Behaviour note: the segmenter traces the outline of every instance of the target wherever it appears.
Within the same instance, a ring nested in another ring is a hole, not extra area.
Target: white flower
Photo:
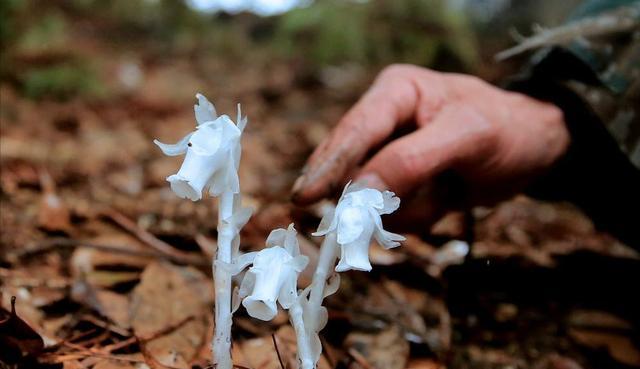
[[[166,155],[175,156],[187,153],[179,172],[166,178],[171,185],[171,189],[181,198],[186,198],[196,201],[202,199],[202,191],[207,187],[210,195],[217,196],[228,189],[234,193],[239,193],[239,182],[237,172],[240,159],[240,137],[246,123],[246,118],[242,119],[240,109],[238,105],[238,126],[226,115],[217,116],[214,106],[202,94],[197,94],[198,103],[194,107],[197,124],[196,130],[188,134],[175,144],[164,144],[155,139],[154,142]]]
[[[271,232],[266,242],[267,247],[256,254],[252,266],[247,272],[241,284],[239,293],[241,297],[245,297],[242,303],[251,317],[267,321],[273,319],[277,312],[276,300],[285,310],[290,307],[298,296],[297,291],[297,281],[299,273],[305,268],[308,262],[308,258],[300,253],[295,230],[292,223],[287,229],[277,229]]]
[[[398,241],[404,241],[405,237],[383,230],[380,214],[390,214],[399,208],[400,200],[393,192],[387,191],[382,192],[355,184],[347,184],[335,210],[325,215],[322,220],[317,231],[313,236],[321,236],[333,231],[337,232],[337,242],[341,248],[340,260],[335,269],[338,272],[354,269],[355,270],[370,271],[372,267],[369,261],[369,245],[373,236],[382,247],[389,249],[400,245]]]

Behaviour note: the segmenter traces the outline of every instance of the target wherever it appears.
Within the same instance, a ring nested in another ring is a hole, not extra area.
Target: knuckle
[[[394,80],[400,78],[404,78],[409,76],[423,69],[416,66],[409,64],[395,63],[387,66],[378,74],[377,80],[381,81],[388,80]]]
[[[463,74],[455,74],[455,78],[459,80],[461,84],[472,87],[486,86],[488,84],[484,80],[478,77],[473,75]]]

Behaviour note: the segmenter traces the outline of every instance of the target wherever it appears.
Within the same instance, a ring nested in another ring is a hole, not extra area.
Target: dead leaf
[[[600,331],[584,329],[571,328],[568,333],[576,342],[592,349],[600,349],[605,348],[614,359],[629,366],[640,366],[640,352],[631,339],[626,335],[617,334],[604,331]]]
[[[127,254],[123,253],[122,254],[88,248],[79,247],[73,252],[70,262],[72,275],[76,281],[85,281],[95,288],[108,288],[121,283],[136,281],[140,276],[141,271],[152,259],[151,257]],[[146,249],[138,240],[130,236],[123,234],[107,234],[93,238],[90,243],[131,250],[138,250],[142,251]]]
[[[233,351],[233,359],[235,364],[250,368],[259,369],[281,369],[280,363],[278,359],[278,355],[271,336],[264,336],[240,342],[235,345]],[[275,333],[278,350],[286,368],[297,368],[297,363],[296,356],[297,348],[295,332],[290,325],[285,325]],[[323,355],[318,362],[317,369],[331,369],[331,366]]]
[[[211,281],[196,269],[188,267],[180,267],[165,263],[153,262],[147,266],[141,277],[140,283],[133,291],[131,301],[130,323],[136,336],[141,340],[145,357],[151,366],[156,363],[166,366],[181,368],[188,368],[191,361],[196,359],[201,347],[206,343],[208,330],[213,329],[208,323],[212,308],[209,304],[210,298],[203,294],[201,286],[208,285],[209,289],[213,289]],[[169,331],[156,337],[158,332]]]
[[[106,360],[98,362],[96,365],[94,365],[92,369],[136,369],[136,366],[128,362],[117,360]]]
[[[571,358],[554,353],[547,355],[534,365],[534,369],[583,369],[583,367]]]
[[[631,366],[640,366],[640,350],[633,342],[631,338],[631,332],[634,330],[632,324],[617,316],[606,312],[593,310],[575,310],[569,316],[568,321],[569,327],[569,335],[578,343],[593,349],[597,349],[606,348],[612,357],[618,361]]]
[[[407,365],[406,369],[446,369],[444,365],[432,359],[411,359]]]
[[[18,364],[25,361],[28,357],[36,355],[44,349],[44,342],[41,336],[16,314],[16,299],[14,295],[11,300],[11,312],[0,307],[0,361],[9,364]]]
[[[353,332],[348,335],[345,341],[345,346],[354,349],[365,357],[368,363],[377,369],[402,369],[406,366],[409,355],[409,343],[405,340],[399,327],[395,326],[392,326],[380,332],[374,333],[369,333]]]

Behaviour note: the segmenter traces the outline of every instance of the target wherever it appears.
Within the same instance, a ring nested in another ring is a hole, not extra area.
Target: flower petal
[[[333,273],[329,278],[323,291],[323,298],[325,298],[335,293],[339,289],[340,285],[341,277],[340,279],[340,274],[336,273]]]
[[[251,296],[247,296],[242,302],[242,304],[246,309],[249,315],[257,319],[265,321],[270,321],[276,316],[277,312],[277,308],[275,300],[260,300],[255,298]]]
[[[396,196],[394,192],[388,191],[383,192],[384,203],[383,208],[379,210],[379,214],[391,214],[399,208],[400,204],[400,198]]]
[[[358,191],[350,192],[345,195],[345,199],[350,199],[352,206],[373,207],[377,209],[382,209],[384,205],[384,201],[383,196],[381,192],[377,190],[368,188],[365,188]]]
[[[247,272],[242,280],[238,293],[238,296],[242,299],[250,294],[253,290],[255,286],[255,281],[256,275],[253,273]]]
[[[335,217],[336,208],[333,207],[327,211],[323,216],[317,229],[317,231],[312,233],[313,236],[323,236],[335,228],[336,224]]]
[[[241,299],[239,295],[239,290],[238,286],[235,286],[232,293],[232,298],[231,309],[232,314],[236,312],[239,307],[241,303]]]
[[[340,260],[335,269],[336,272],[343,272],[349,270],[371,271],[372,267],[369,261],[369,248],[374,226],[372,224],[368,224],[358,239],[350,243],[341,245],[341,255]]]
[[[230,274],[233,276],[237,275],[253,262],[258,252],[248,252],[250,253],[243,254],[236,258],[236,260],[231,265]],[[216,263],[218,262],[216,259]]]
[[[171,184],[171,188],[179,197],[188,198],[194,201],[201,199],[202,195],[202,191],[212,176],[220,166],[220,158],[216,156],[200,155],[189,147],[181,167],[177,174],[166,178]]]
[[[295,257],[299,255],[300,253],[299,249],[299,245],[297,237],[297,232],[294,227],[294,223],[290,223],[286,231],[283,246],[289,253],[291,256]]]
[[[166,179],[170,184],[172,190],[178,197],[192,200],[193,201],[197,201],[201,199],[202,195],[201,189],[194,187],[187,178],[176,174],[170,176]]]
[[[284,240],[286,236],[286,230],[282,228],[278,228],[271,231],[267,238],[266,242],[266,246],[269,247],[281,246],[284,244]]]
[[[199,126],[190,139],[191,146],[189,151],[192,151],[199,155],[214,155],[218,154],[226,139],[224,135],[224,130],[222,126],[213,123],[212,121],[211,124],[206,124]]]
[[[291,270],[287,275],[283,275],[283,282],[280,290],[278,296],[278,301],[284,309],[288,309],[295,301],[298,296],[297,293],[297,274]]]
[[[365,228],[366,224],[365,224],[368,220],[365,211],[359,207],[345,207],[342,211],[337,213],[338,218],[337,235],[337,241],[340,245],[344,245],[353,242],[361,236]]]
[[[170,156],[177,156],[183,154],[187,151],[189,139],[190,139],[194,132],[191,132],[178,141],[176,144],[167,144],[163,143],[158,140],[153,141],[162,151],[165,155]]]
[[[302,272],[305,269],[309,262],[309,258],[305,255],[298,255],[292,259],[289,263],[294,270],[298,273]]]
[[[198,99],[198,103],[194,105],[195,117],[198,125],[202,124],[209,121],[214,121],[217,117],[216,111],[214,105],[203,95],[197,92],[196,97]]]
[[[383,227],[380,215],[374,209],[370,209],[369,213],[370,217],[374,220],[375,225],[374,236],[376,240],[383,248],[388,249],[396,247],[400,245],[399,241],[405,241],[406,239],[404,236],[387,231],[383,229]]]
[[[238,174],[234,166],[229,163],[225,163],[225,164],[220,170],[216,171],[210,179],[206,186],[208,187],[208,191],[210,195],[216,197],[220,195],[226,191],[230,191],[236,194],[240,192],[239,181]]]
[[[248,122],[248,118],[246,116],[242,117],[241,103],[240,105],[238,102],[237,107],[237,121],[236,119],[237,126],[241,133],[242,132],[243,132]]]

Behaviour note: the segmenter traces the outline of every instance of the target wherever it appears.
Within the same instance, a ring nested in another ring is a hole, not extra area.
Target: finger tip
[[[317,183],[303,183],[305,184],[294,185],[292,189],[290,198],[293,203],[300,206],[304,206],[312,204],[318,201],[329,193],[328,189]]]
[[[361,174],[356,177],[355,182],[366,187],[376,189],[382,191],[390,189],[387,184],[377,173],[373,172],[367,172]]]

